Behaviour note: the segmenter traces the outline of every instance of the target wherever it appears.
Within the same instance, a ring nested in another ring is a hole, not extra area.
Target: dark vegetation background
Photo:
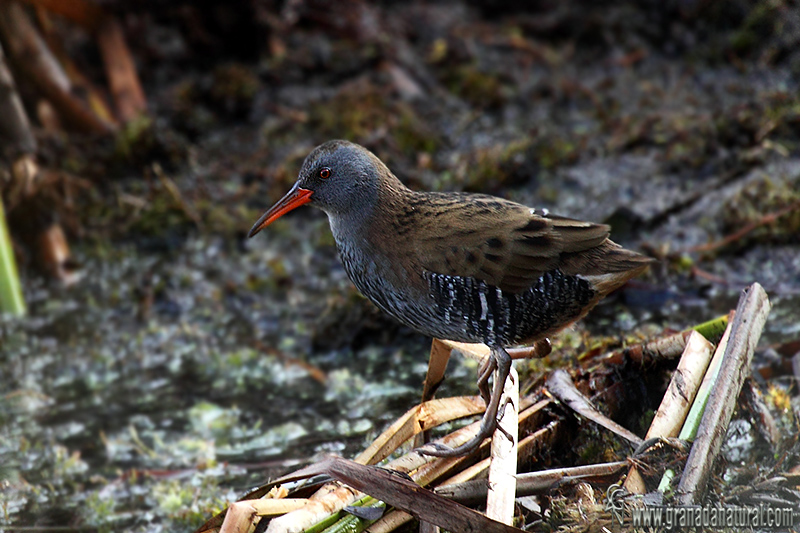
[[[97,2],[119,19],[148,97],[149,115],[107,136],[44,128],[36,118],[35,97],[25,100],[39,139],[38,161],[48,172],[47,186],[8,213],[23,273],[29,317],[0,323],[0,524],[5,530],[33,526],[142,531],[190,530],[244,490],[325,452],[352,455],[418,399],[429,341],[391,322],[357,294],[340,267],[324,215],[309,209],[292,213],[250,242],[244,235],[258,215],[290,187],[307,152],[326,139],[344,138],[366,145],[414,189],[486,191],[562,214],[612,224],[615,240],[658,256],[662,263],[556,342],[560,354],[529,368],[534,377],[549,365],[571,365],[575,355],[600,342],[610,346],[714,318],[734,307],[740,289],[755,280],[763,284],[775,304],[758,359],[763,366],[783,359],[798,335],[800,296],[800,115],[800,8],[786,1],[548,2],[385,2],[348,1],[124,2]],[[55,221],[65,229],[78,281],[68,286],[53,279],[30,236]],[[79,28],[53,16],[67,53],[89,79],[104,83],[96,44]],[[762,384],[789,435],[795,433],[798,404],[790,378]],[[740,479],[750,482],[774,465],[774,457],[758,447],[727,459],[744,464]],[[442,395],[474,394],[474,367],[455,360]],[[568,464],[582,455],[577,446],[550,459]],[[782,460],[784,469],[798,462],[795,441]],[[23,97],[37,92],[19,81]],[[766,215],[780,213],[771,224],[762,224]]]

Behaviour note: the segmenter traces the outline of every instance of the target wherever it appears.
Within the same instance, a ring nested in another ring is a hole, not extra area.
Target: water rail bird
[[[512,364],[506,346],[542,341],[585,315],[603,297],[646,269],[653,259],[624,248],[609,239],[609,226],[549,214],[548,210],[531,208],[502,198],[481,194],[446,192],[417,192],[406,187],[377,156],[358,144],[334,139],[315,148],[303,162],[297,181],[287,194],[260,217],[249,232],[250,238],[287,212],[306,204],[322,209],[327,215],[343,266],[357,289],[382,310],[414,330],[434,338],[489,345],[490,355],[478,373],[478,388],[487,406],[478,434],[457,448],[428,443],[422,451],[428,455],[457,456],[472,452],[495,430],[500,398]],[[496,369],[497,373],[490,389],[489,380]]]

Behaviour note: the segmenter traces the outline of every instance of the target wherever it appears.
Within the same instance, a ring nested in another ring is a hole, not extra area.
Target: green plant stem
[[[16,316],[23,316],[26,312],[26,307],[22,292],[14,255],[13,248],[8,229],[2,200],[0,197],[0,312],[12,314]]]

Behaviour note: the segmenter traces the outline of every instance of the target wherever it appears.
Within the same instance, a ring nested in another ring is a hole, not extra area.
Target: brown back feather
[[[413,241],[412,262],[433,273],[475,278],[508,292],[517,293],[527,290],[546,272],[557,268],[568,274],[599,276],[615,272],[621,274],[610,277],[627,279],[642,271],[649,259],[620,247],[608,239],[609,226],[544,214],[517,203],[490,196],[438,193],[413,193],[404,203],[406,207],[394,220],[393,226],[415,229],[406,236]]]

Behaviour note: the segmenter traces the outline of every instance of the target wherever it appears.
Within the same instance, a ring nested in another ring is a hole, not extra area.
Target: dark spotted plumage
[[[525,340],[542,337],[544,333],[555,331],[578,318],[596,295],[587,280],[577,276],[567,276],[557,269],[545,273],[531,288],[519,293],[507,292],[471,277],[452,276],[426,272],[425,276],[429,283],[432,295],[445,322],[463,325],[464,338],[477,339],[489,345],[513,345]]]
[[[492,365],[499,369],[492,395],[488,395],[488,371],[478,385],[489,405],[479,435],[457,450],[432,450],[437,455],[455,455],[472,450],[493,430],[501,391],[511,362],[504,346],[541,340],[580,318],[604,296],[644,270],[652,260],[618,246],[609,239],[609,226],[560,217],[493,196],[475,194],[414,192],[404,186],[379,159],[363,147],[344,141],[331,141],[316,148],[304,161],[297,183],[287,195],[261,217],[250,232],[251,237],[281,215],[306,202],[325,210],[346,272],[357,288],[380,308],[417,331],[438,338],[466,342],[484,342],[492,348]]]

